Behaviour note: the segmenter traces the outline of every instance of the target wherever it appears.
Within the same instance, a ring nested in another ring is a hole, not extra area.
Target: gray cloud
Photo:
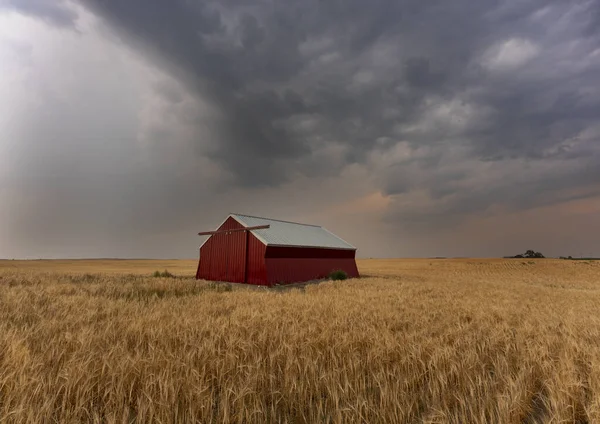
[[[177,231],[175,221],[194,222],[193,213],[222,193],[271,193],[255,202],[277,202],[283,194],[270,191],[293,186],[300,180],[311,179],[315,199],[320,182],[338,177],[351,167],[360,167],[367,175],[371,190],[390,197],[384,219],[388,226],[400,228],[451,228],[475,216],[485,216],[498,210],[513,212],[599,195],[595,187],[580,191],[600,181],[599,121],[600,99],[600,57],[599,2],[527,1],[443,1],[391,0],[336,2],[323,1],[249,2],[236,1],[78,0],[85,9],[99,18],[130,49],[168,76],[156,79],[146,100],[138,117],[121,121],[116,114],[102,128],[112,128],[114,139],[123,134],[144,144],[149,160],[146,165],[126,166],[138,154],[130,141],[88,154],[89,144],[69,144],[76,129],[101,134],[97,117],[111,114],[97,110],[65,128],[63,118],[52,116],[47,119],[59,127],[26,135],[22,164],[27,163],[42,134],[60,134],[62,148],[85,163],[104,154],[105,161],[90,165],[81,175],[105,174],[115,167],[110,184],[96,184],[82,179],[64,193],[67,200],[89,186],[108,204],[118,205],[124,228],[149,231],[162,221],[162,231]],[[66,27],[77,17],[65,4],[37,2],[7,3],[10,7]],[[64,169],[64,161],[48,148],[45,159],[34,164],[41,176],[57,170],[67,181],[74,172]],[[45,105],[39,114],[70,110],[68,105]],[[339,185],[356,183],[340,178]]]

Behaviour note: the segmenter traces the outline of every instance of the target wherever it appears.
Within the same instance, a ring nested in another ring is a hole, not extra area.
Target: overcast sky
[[[600,0],[429,0],[256,0],[0,0],[0,258],[119,257],[195,258],[201,239],[196,232],[215,228],[231,211],[323,225],[358,247],[361,257],[500,256],[536,249],[547,255],[600,256]]]

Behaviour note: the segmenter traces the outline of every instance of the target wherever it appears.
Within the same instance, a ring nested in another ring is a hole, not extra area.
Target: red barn
[[[359,276],[355,260],[356,248],[322,227],[318,226],[236,214],[231,214],[216,230],[198,234],[210,236],[200,247],[200,256],[196,279],[265,285],[292,283],[324,278],[333,270],[344,270],[350,278]]]

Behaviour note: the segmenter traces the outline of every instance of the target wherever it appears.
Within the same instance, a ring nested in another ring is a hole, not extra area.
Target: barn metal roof
[[[246,227],[265,225],[270,225],[270,228],[266,229],[250,230],[261,242],[267,245],[289,246],[300,247],[309,247],[356,250],[356,248],[342,239],[320,226],[304,224],[292,222],[238,214],[228,215]]]

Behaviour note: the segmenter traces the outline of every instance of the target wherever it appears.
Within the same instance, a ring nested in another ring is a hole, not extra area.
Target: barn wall
[[[246,245],[246,233],[242,231],[229,234],[212,234],[200,250],[200,258],[196,278],[214,281],[223,281],[243,283],[245,277]],[[264,259],[265,247],[254,235],[249,234],[248,247],[248,257],[247,282],[251,284],[267,284],[266,271]],[[227,230],[244,228],[243,226],[230,216],[217,230]]]
[[[245,236],[244,232],[237,232],[229,234],[212,234],[200,250],[200,260],[197,274],[197,278],[215,281],[220,281],[243,282],[244,275],[245,245]],[[232,218],[228,218],[217,230],[239,229],[243,226]]]
[[[280,284],[298,282],[324,278],[328,276],[331,271],[336,270],[342,270],[346,272],[349,277],[358,277],[359,275],[355,260],[355,251],[343,250],[310,248],[312,249],[269,246],[266,250],[266,264],[268,281],[270,285],[279,283]],[[336,251],[341,257],[330,257],[335,255],[332,251]],[[295,251],[297,257],[292,257],[294,252],[290,251],[291,248]],[[311,257],[306,257],[309,251]]]
[[[247,283],[261,285],[267,284],[267,271],[265,263],[265,254],[266,246],[261,242],[251,233],[249,235],[248,254]]]

